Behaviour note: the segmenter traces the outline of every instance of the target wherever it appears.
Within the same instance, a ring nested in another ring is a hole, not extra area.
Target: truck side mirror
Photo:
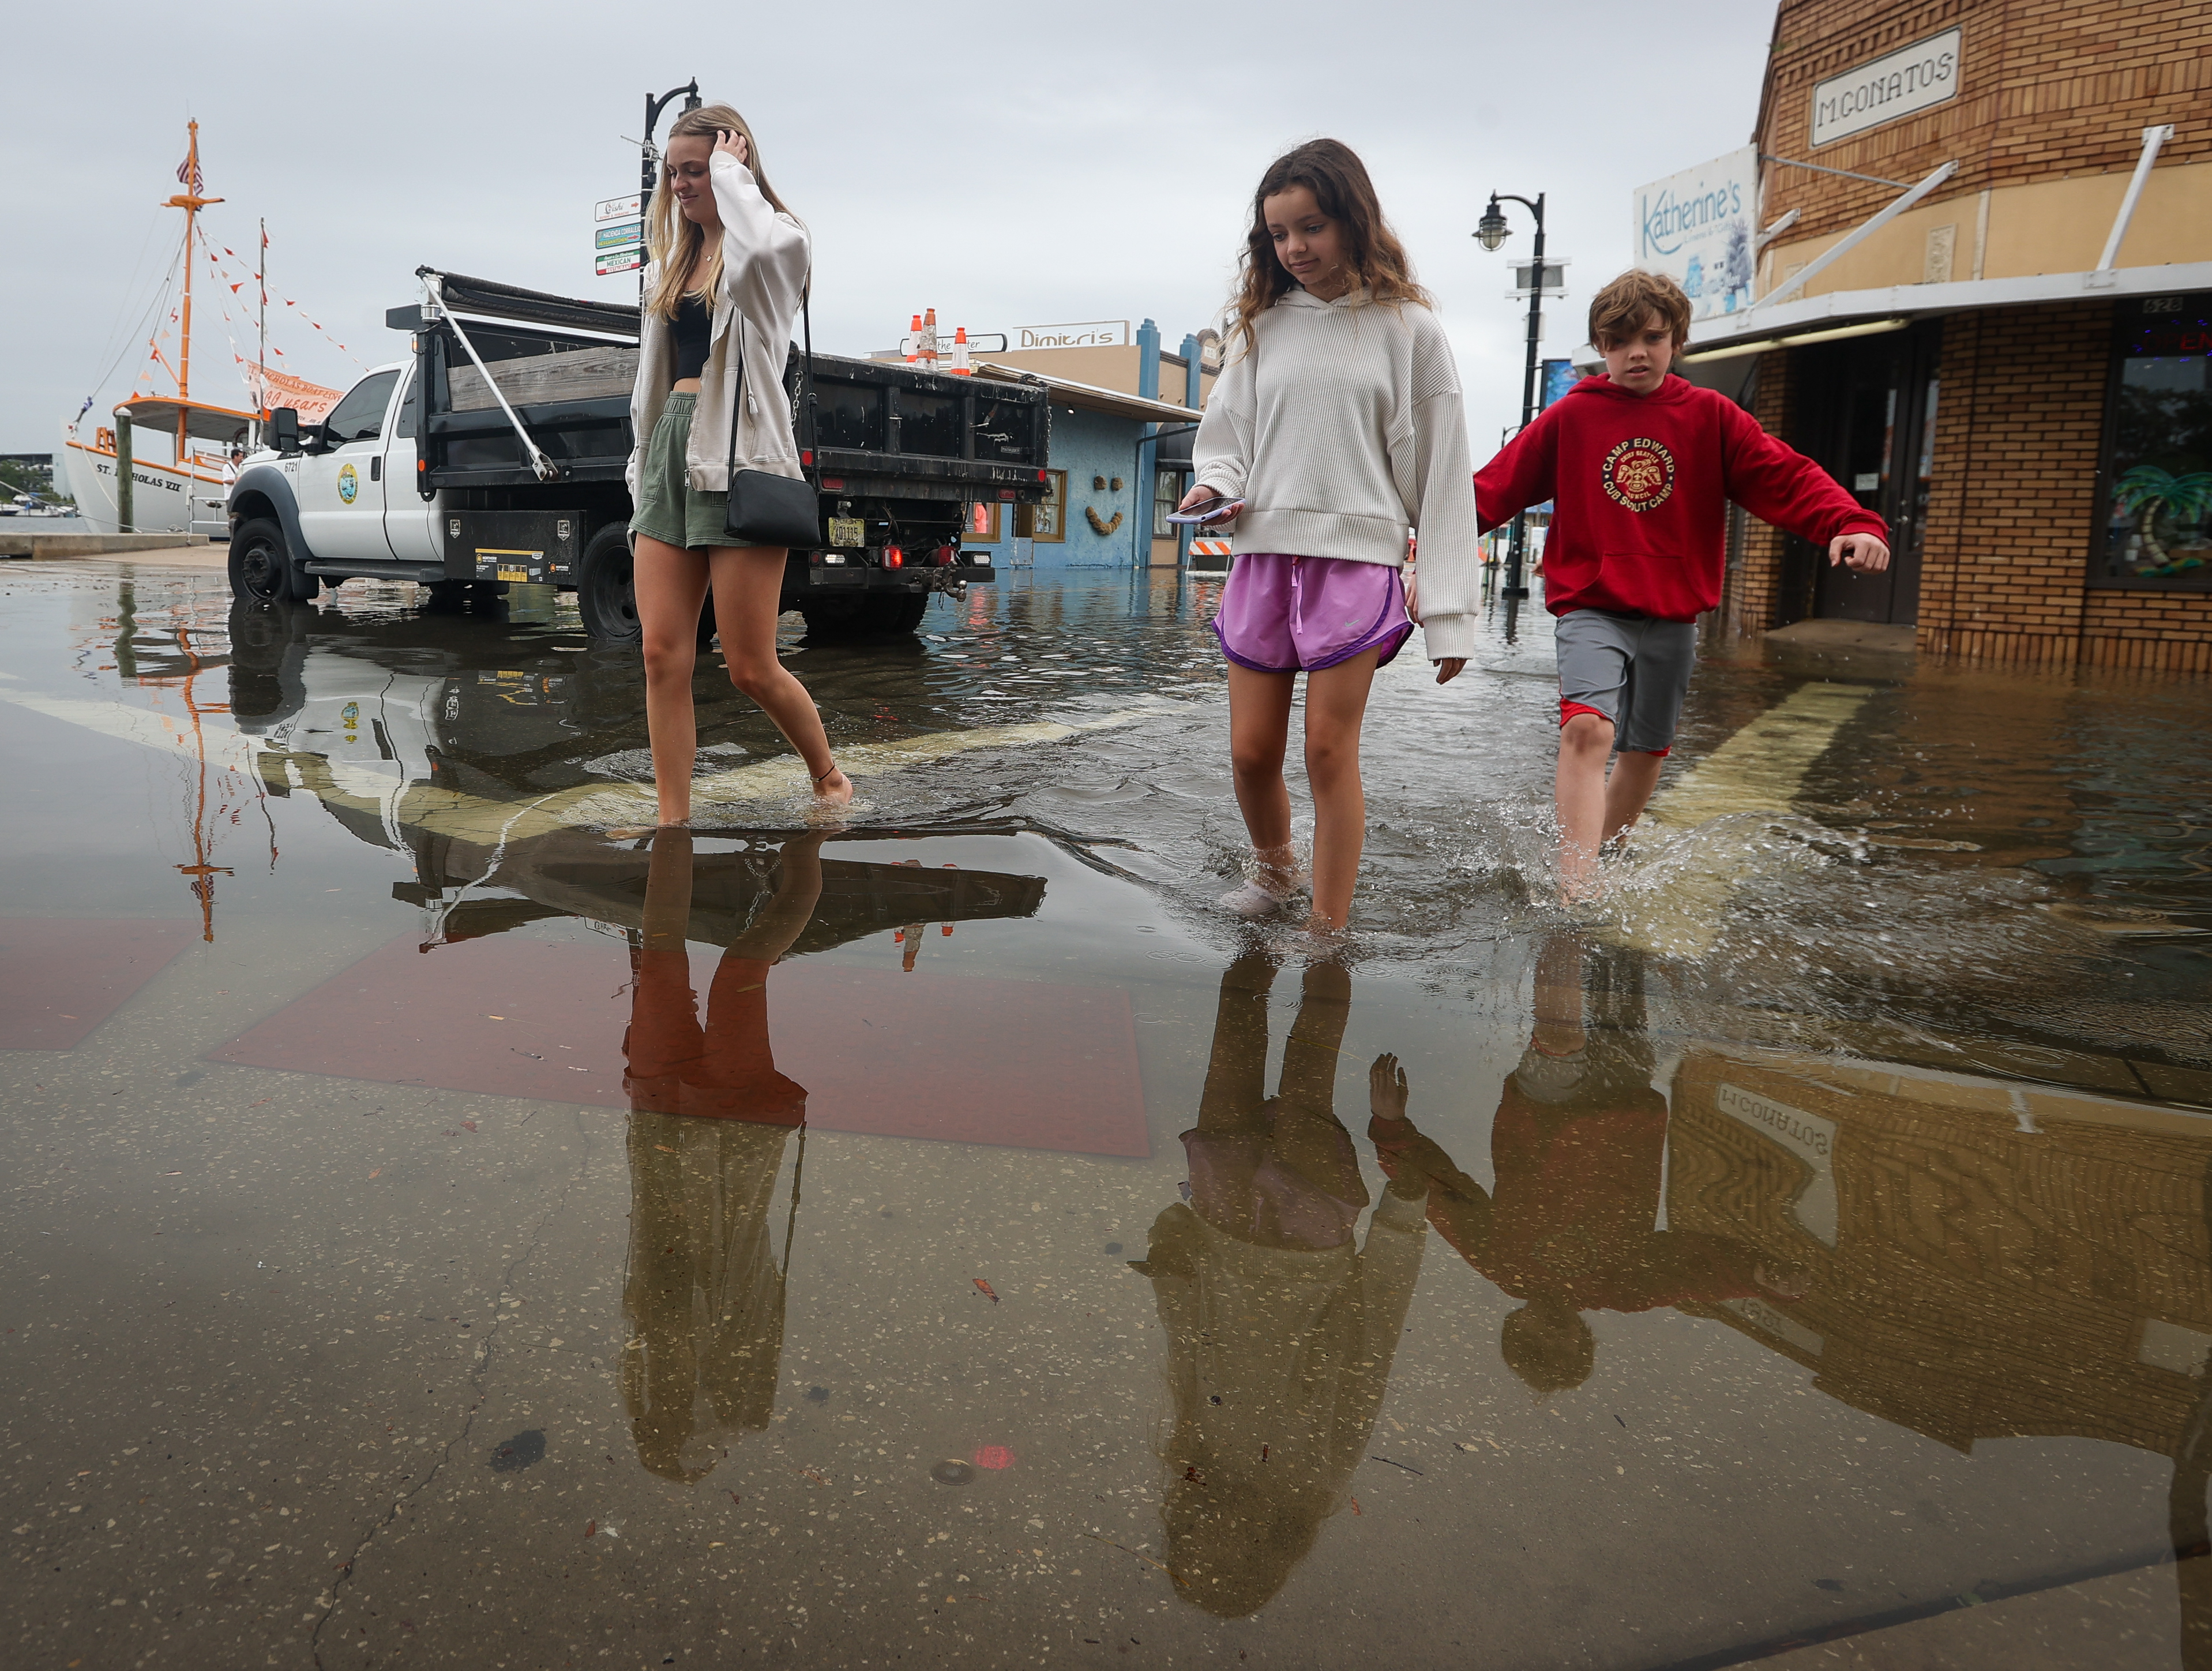
[[[289,406],[274,409],[270,415],[269,425],[270,443],[280,454],[287,456],[295,455],[301,452],[298,410]]]

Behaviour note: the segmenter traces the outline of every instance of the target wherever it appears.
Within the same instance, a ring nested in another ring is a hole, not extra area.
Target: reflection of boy
[[[790,1128],[804,1121],[806,1091],[775,1068],[765,1006],[767,974],[808,923],[821,888],[820,833],[793,838],[782,851],[775,894],[721,958],[709,992],[707,1026],[700,1027],[684,941],[691,900],[692,851],[689,833],[664,828],[654,836],[640,948],[633,956],[633,1012],[624,1043],[632,1109],[628,1144],[633,1194],[629,1267],[623,1304],[632,1337],[623,1356],[623,1389],[641,1460],[650,1471],[682,1482],[702,1477],[720,1457],[726,1434],[765,1429],[771,1415],[783,1331],[784,1281],[773,1249],[772,1203]]]
[[[1725,1237],[1656,1229],[1666,1142],[1667,1099],[1650,1084],[1653,1065],[1635,968],[1620,961],[1601,967],[1601,1017],[1594,1033],[1583,1028],[1580,948],[1568,937],[1554,937],[1540,956],[1533,1041],[1504,1085],[1492,1136],[1495,1194],[1486,1194],[1407,1123],[1379,1117],[1372,1129],[1386,1173],[1425,1169],[1433,1182],[1428,1216],[1439,1234],[1479,1272],[1525,1305],[1505,1319],[1500,1345],[1504,1360],[1539,1396],[1583,1384],[1594,1369],[1595,1338],[1580,1313],[1591,1309],[1636,1312],[1692,1300],[1713,1301],[1784,1289],[1747,1245]]]
[[[1221,1617],[1249,1615],[1275,1594],[1346,1498],[1378,1413],[1421,1258],[1425,1180],[1416,1172],[1390,1188],[1372,1217],[1364,1249],[1354,1243],[1355,1222],[1370,1199],[1349,1135],[1333,1113],[1333,1087],[1348,1008],[1349,976],[1333,964],[1309,968],[1276,1097],[1263,1097],[1272,963],[1248,954],[1223,976],[1209,1072],[1196,1127],[1183,1136],[1191,1175],[1189,1206],[1170,1206],[1154,1224],[1146,1262],[1168,1340],[1176,1413],[1162,1511],[1178,1594]]]
[[[1492,529],[1530,506],[1555,500],[1544,562],[1546,606],[1555,617],[1561,703],[1557,791],[1562,892],[1583,892],[1601,847],[1637,821],[1654,789],[1672,742],[1695,658],[1697,617],[1718,604],[1725,563],[1725,514],[1729,502],[1826,548],[1829,562],[1873,572],[1888,565],[1885,524],[1816,465],[1773,437],[1735,403],[1669,372],[1688,340],[1690,302],[1671,279],[1632,270],[1601,290],[1589,311],[1591,341],[1605,356],[1606,375],[1584,378],[1510,442],[1475,477],[1480,523]]]

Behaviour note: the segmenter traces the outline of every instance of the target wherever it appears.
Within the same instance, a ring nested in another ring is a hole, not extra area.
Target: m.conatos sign
[[[1960,75],[1960,29],[1954,27],[1814,85],[1812,101],[1810,144],[1816,149],[1948,101],[1957,96]]]

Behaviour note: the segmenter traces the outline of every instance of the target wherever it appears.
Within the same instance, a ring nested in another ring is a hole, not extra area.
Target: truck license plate
[[[830,544],[836,547],[864,547],[866,544],[866,526],[863,520],[855,518],[832,517],[829,520]]]

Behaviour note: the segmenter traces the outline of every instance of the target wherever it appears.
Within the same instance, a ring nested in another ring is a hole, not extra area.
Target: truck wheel
[[[258,518],[243,523],[231,538],[228,555],[228,573],[234,599],[245,602],[272,603],[313,598],[317,579],[303,574],[291,560],[282,526],[273,519]]]
[[[872,600],[871,629],[889,635],[911,635],[919,628],[926,614],[930,600],[930,594],[925,592],[918,595],[886,597]]]
[[[861,598],[843,597],[806,600],[798,605],[809,637],[826,640],[854,637],[863,631],[868,603]]]
[[[594,641],[614,645],[636,645],[641,641],[641,629],[637,614],[634,586],[634,562],[624,524],[617,522],[605,525],[591,538],[580,561],[576,602],[586,635]]]
[[[799,607],[810,635],[829,640],[911,635],[924,617],[929,599],[927,593],[917,596],[901,594],[830,599],[800,604]]]

